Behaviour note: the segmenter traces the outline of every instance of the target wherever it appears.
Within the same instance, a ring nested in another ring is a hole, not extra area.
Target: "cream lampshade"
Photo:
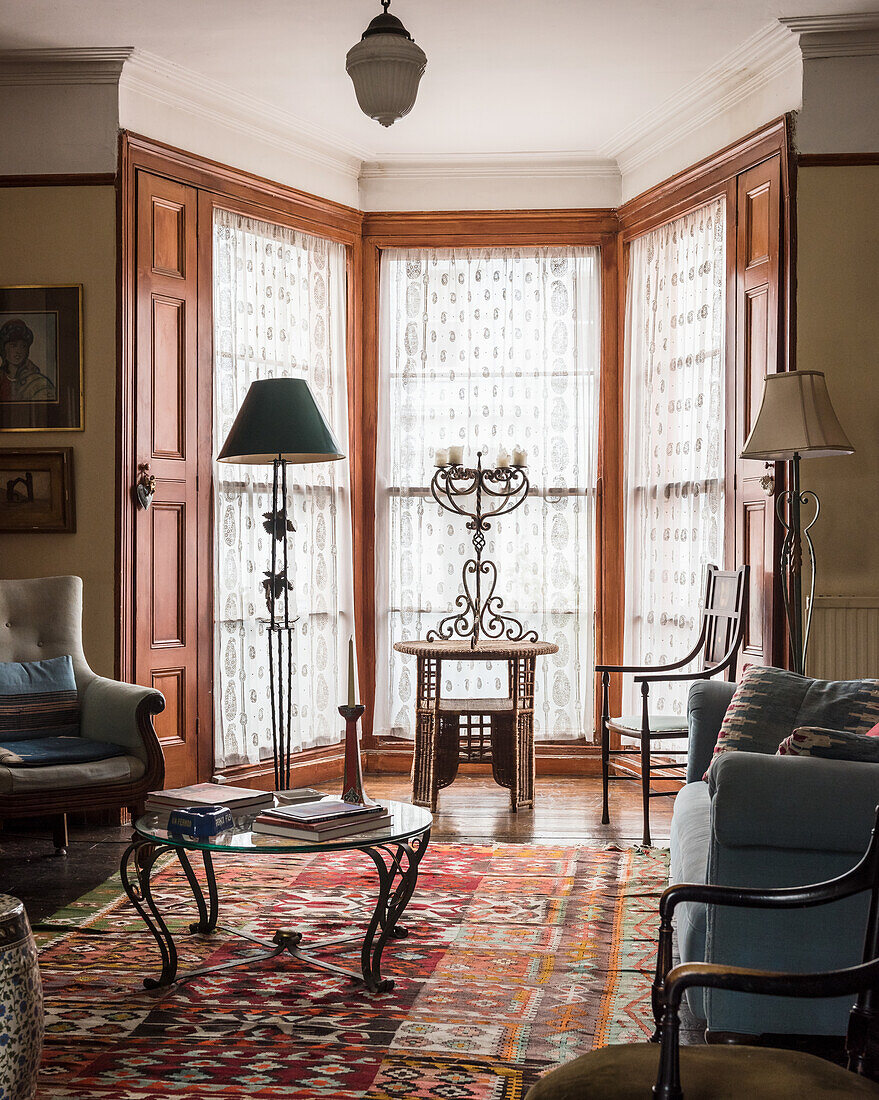
[[[790,660],[794,671],[804,675],[815,589],[816,561],[810,530],[817,519],[820,504],[815,492],[800,489],[799,459],[852,454],[854,449],[837,418],[829,397],[824,374],[817,371],[790,371],[766,376],[760,410],[740,457],[745,459],[790,462],[788,488],[777,496],[776,511],[785,531],[779,565],[782,582],[782,593],[790,641]],[[811,583],[807,617],[804,627],[802,599],[802,540],[806,543],[811,570]],[[809,523],[801,526],[801,505],[814,505],[814,513]]]
[[[816,371],[791,371],[766,376],[760,410],[740,457],[747,459],[789,461],[797,454],[803,457],[823,457],[839,454],[852,454],[854,450],[837,418],[829,397],[824,373]]]

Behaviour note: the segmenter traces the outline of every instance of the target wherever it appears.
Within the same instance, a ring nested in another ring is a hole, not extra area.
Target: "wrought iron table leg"
[[[177,953],[173,938],[153,899],[150,886],[150,878],[156,858],[165,851],[174,850],[169,846],[162,846],[136,836],[122,857],[120,865],[120,877],[128,898],[155,938],[160,950],[162,963],[161,973],[158,979],[147,977],[142,981],[145,988],[152,989],[169,985],[174,981],[177,971]]]
[[[209,897],[209,909],[206,903],[201,886],[193,870],[186,851],[180,848],[176,849],[179,861],[188,881],[199,911],[199,920],[188,925],[191,933],[212,934],[216,929],[218,910],[218,898],[215,875],[209,851],[203,850],[204,863]]]
[[[429,842],[430,831],[426,832],[407,843],[397,843],[395,853],[390,847],[379,845],[363,850],[374,860],[379,878],[379,893],[374,911],[365,935],[361,951],[361,967],[365,986],[371,992],[385,992],[394,988],[394,980],[381,978],[381,959],[384,947],[389,938],[404,938],[409,932],[398,923],[415,889],[419,865]],[[399,877],[395,887],[393,881]],[[384,862],[387,855],[389,863]]]

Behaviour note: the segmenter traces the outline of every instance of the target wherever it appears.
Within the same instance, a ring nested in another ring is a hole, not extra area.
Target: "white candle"
[[[453,445],[448,448],[448,460],[451,465],[460,465],[463,460],[463,445]]]
[[[348,658],[348,698],[347,703],[348,707],[356,707],[355,670],[354,641],[353,636],[349,637]]]
[[[513,464],[516,466],[527,466],[527,452],[523,449],[516,447],[513,451]]]
[[[435,451],[434,462],[434,466],[442,467],[449,464],[449,453],[448,449],[438,449]]]
[[[510,464],[510,457],[505,448],[501,447],[497,453],[496,462],[496,468],[507,468]]]

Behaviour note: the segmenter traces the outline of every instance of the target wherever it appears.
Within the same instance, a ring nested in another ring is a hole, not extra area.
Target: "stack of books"
[[[172,809],[195,807],[227,807],[235,815],[253,814],[273,805],[273,796],[271,792],[210,783],[201,783],[174,789],[150,792],[147,796],[145,807],[147,811],[163,815],[169,814]]]
[[[307,802],[289,806],[280,806],[260,812],[252,826],[252,832],[281,836],[318,843],[345,836],[372,832],[385,827],[391,823],[392,815],[384,806],[349,803],[333,799],[326,799],[319,801]]]

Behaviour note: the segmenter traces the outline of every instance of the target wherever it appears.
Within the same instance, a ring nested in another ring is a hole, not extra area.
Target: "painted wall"
[[[819,569],[817,587],[818,595],[879,595],[879,166],[856,167],[816,167],[799,169],[798,208],[797,367],[824,371],[835,410],[857,453],[851,456],[803,461],[802,485],[817,491],[822,503],[820,519],[813,530]]]
[[[0,175],[96,173],[114,173],[116,169],[118,138],[118,108],[116,85],[111,83],[91,84],[35,84],[0,87],[0,104],[4,121],[4,138],[0,152]]]
[[[76,574],[84,580],[84,647],[87,658],[96,672],[112,676],[114,669],[115,610],[114,605],[116,422],[116,212],[114,187],[72,187],[0,188],[0,285],[83,283],[84,432],[0,433],[0,447],[73,446],[77,529],[75,534],[0,534],[0,576],[7,578]]]

